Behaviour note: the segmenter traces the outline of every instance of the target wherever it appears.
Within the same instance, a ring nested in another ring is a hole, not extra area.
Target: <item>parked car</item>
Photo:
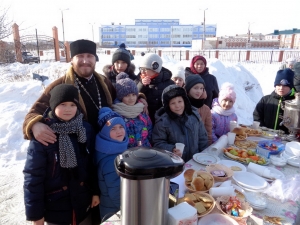
[[[33,56],[33,54],[29,52],[22,52],[22,59],[23,63],[29,63],[33,62],[36,63],[40,63],[40,57],[36,56]]]

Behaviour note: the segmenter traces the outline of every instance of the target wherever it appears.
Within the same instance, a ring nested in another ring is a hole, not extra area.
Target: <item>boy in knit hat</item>
[[[184,86],[185,81],[185,77],[184,68],[180,66],[180,67],[173,68],[171,71],[172,72],[172,76],[171,78],[175,83],[177,86],[182,87]]]
[[[254,121],[259,121],[261,126],[276,130],[283,130],[287,134],[289,133],[288,129],[284,125],[280,125],[281,121],[282,123],[283,110],[281,106],[287,100],[291,100],[295,98],[295,93],[293,81],[294,77],[294,72],[290,69],[286,69],[282,70],[278,70],[274,83],[275,90],[269,95],[264,96],[257,104],[255,109],[253,113]]]
[[[209,69],[207,66],[207,62],[206,60],[203,56],[197,55],[192,58],[190,65],[190,67],[186,67],[185,72],[186,78],[190,75],[195,74],[199,76],[204,80],[205,84],[205,89],[207,94],[207,98],[204,100],[204,104],[211,108],[213,99],[218,97],[219,91],[218,83],[216,77],[213,75],[209,73]]]
[[[210,145],[212,142],[212,117],[210,109],[207,105],[204,104],[204,100],[207,97],[205,89],[205,83],[203,79],[200,76],[196,75],[191,75],[186,78],[186,83],[184,87],[186,91],[191,104],[193,106],[198,109],[198,111],[206,129],[208,137],[208,144]]]
[[[117,77],[116,89],[117,93],[117,98],[114,103],[112,107],[113,110],[118,113],[124,118],[127,134],[129,138],[128,148],[139,146],[151,147],[150,140],[151,142],[152,124],[151,119],[147,114],[143,112],[144,104],[138,101],[138,92],[136,84],[130,79],[127,74],[122,72]]]
[[[138,91],[144,94],[148,101],[148,105],[149,115],[153,124],[155,121],[155,113],[158,109],[162,107],[161,96],[164,89],[168,86],[175,83],[171,79],[172,75],[171,71],[167,69],[162,66],[162,60],[160,56],[156,54],[152,53],[147,53],[142,58],[140,62],[140,69],[139,67],[140,72],[137,77],[136,84],[137,82]]]
[[[43,121],[54,131],[58,138],[58,142],[44,146],[33,138],[30,142],[27,153],[27,158],[24,169],[24,195],[26,218],[34,222],[33,224],[44,224],[44,221],[54,224],[78,224],[82,222],[86,224],[92,224],[88,216],[91,208],[99,205],[99,189],[97,186],[97,176],[93,167],[92,152],[94,145],[92,130],[91,126],[82,120],[83,116],[79,109],[79,96],[77,88],[72,85],[66,84],[61,84],[54,87],[50,93],[50,107],[44,114]],[[72,200],[76,197],[76,201]]]
[[[235,114],[235,110],[233,106],[236,100],[236,93],[235,93],[233,84],[226,82],[221,87],[221,89],[219,93],[219,97],[213,100],[213,104],[211,112],[212,114],[212,136],[213,142],[217,141],[222,135],[227,134],[230,130],[230,121],[237,121],[237,115]]]
[[[100,130],[96,137],[96,161],[98,169],[98,182],[101,192],[100,212],[101,222],[104,218],[108,218],[112,215],[120,210],[120,179],[115,170],[114,163],[116,156],[122,153],[127,150],[128,140],[126,133],[125,127],[125,123],[122,117],[118,114],[107,107],[104,107],[99,110],[98,125]]]
[[[105,65],[103,68],[104,75],[109,79],[114,86],[115,86],[116,82],[116,76],[121,72],[126,72],[129,76],[130,79],[135,80],[136,76],[134,72],[135,70],[135,66],[132,62],[131,64],[130,53],[124,48],[120,48],[116,50],[112,56],[112,64],[110,65]]]
[[[207,133],[198,112],[197,112],[196,108],[192,107],[187,97],[185,89],[174,84],[169,86],[164,89],[162,96],[163,107],[156,112],[156,122],[153,129],[152,140],[155,147],[169,151],[181,157],[186,162],[192,158],[194,154],[200,152],[205,149],[208,145]],[[176,149],[175,144],[177,143],[181,143],[185,144],[184,150],[182,156],[179,149]]]

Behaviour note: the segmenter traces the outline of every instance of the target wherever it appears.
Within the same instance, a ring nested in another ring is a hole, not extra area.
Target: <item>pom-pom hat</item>
[[[129,75],[123,72],[122,72],[118,74],[116,78],[116,85],[117,99],[121,102],[123,98],[129,94],[133,94],[138,95],[138,90],[136,85],[134,81],[129,78]]]
[[[235,93],[233,84],[232,84],[228,82],[224,82],[226,83],[222,84],[221,89],[219,93],[218,102],[220,103],[223,101],[221,100],[227,99],[231,99],[234,103],[236,100],[236,93]]]
[[[114,52],[114,53],[112,57],[112,64],[114,64],[117,60],[121,60],[125,62],[128,66],[131,64],[130,56],[129,52],[125,49],[124,48],[120,48],[118,49]]]

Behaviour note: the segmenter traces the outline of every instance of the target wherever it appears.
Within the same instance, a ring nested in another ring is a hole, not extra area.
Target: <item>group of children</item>
[[[155,147],[170,151],[180,156],[186,161],[190,160],[194,154],[203,150],[221,136],[229,131],[229,120],[237,120],[233,106],[236,99],[236,95],[232,84],[226,84],[222,86],[218,98],[213,99],[212,105],[204,104],[208,94],[207,87],[212,85],[206,83],[200,74],[193,74],[186,76],[183,68],[176,68],[172,72],[162,66],[162,60],[158,55],[149,53],[144,56],[140,64],[140,74],[136,77],[127,74],[128,68],[131,64],[129,54],[121,49],[113,57],[113,63],[110,67],[109,76],[116,89],[117,96],[111,109],[103,106],[99,111],[98,120],[98,133],[93,135],[89,125],[83,121],[78,102],[78,93],[76,88],[71,85],[65,84],[58,85],[51,91],[50,108],[44,115],[44,122],[50,124],[57,134],[59,141],[48,146],[44,146],[35,140],[31,141],[24,170],[25,178],[24,187],[27,218],[39,224],[49,220],[53,224],[64,224],[63,218],[69,216],[76,209],[77,221],[81,221],[87,217],[88,208],[97,206],[100,202],[100,215],[102,219],[120,210],[120,180],[114,169],[114,158],[129,148],[138,146]],[[61,194],[55,199],[51,199],[51,193],[47,193],[47,189],[53,190],[54,185]],[[179,142],[186,144],[182,154],[174,145]],[[72,209],[69,202],[74,199],[78,202],[78,207]],[[145,99],[147,99],[149,114],[145,112]],[[211,98],[218,89],[209,94]],[[70,194],[75,198],[68,198]],[[205,59],[205,68],[207,72]]]

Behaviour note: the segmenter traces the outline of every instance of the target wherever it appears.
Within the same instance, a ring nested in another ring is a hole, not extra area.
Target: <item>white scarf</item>
[[[122,116],[126,118],[135,118],[141,113],[142,113],[144,106],[144,104],[140,103],[136,103],[135,105],[131,106],[129,106],[125,104],[122,102],[114,104],[113,103],[112,108],[113,110],[118,113]]]
[[[229,116],[233,114],[234,112],[235,114],[235,110],[234,107],[231,108],[227,110],[225,110],[219,105],[214,105],[212,109],[214,111],[218,114],[225,116]]]

